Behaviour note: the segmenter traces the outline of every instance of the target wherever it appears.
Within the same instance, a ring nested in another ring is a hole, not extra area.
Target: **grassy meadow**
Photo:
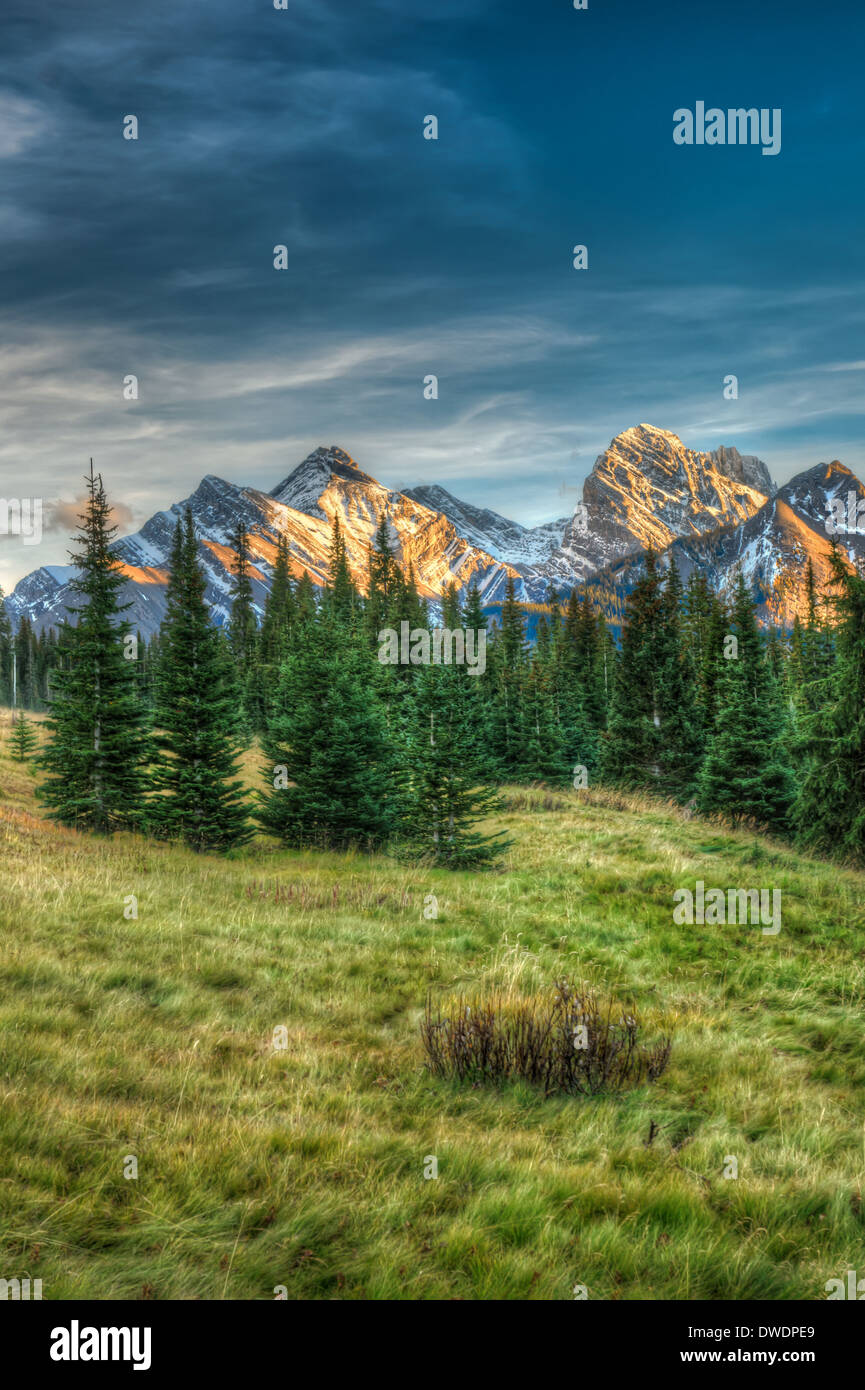
[[[9,758],[9,714],[0,712],[0,1081],[0,1276],[42,1278],[44,1299],[272,1299],[279,1285],[294,1299],[572,1299],[579,1283],[592,1299],[825,1299],[825,1281],[865,1267],[865,874],[802,858],[783,844],[690,818],[666,806],[600,792],[509,790],[499,823],[515,840],[500,870],[477,874],[415,868],[386,858],[287,852],[264,839],[229,860],[124,836],[102,842],[48,824],[35,800],[33,771]],[[546,1097],[524,1085],[477,1087],[432,1079],[424,1067],[418,1027],[429,991],[433,1000],[489,987],[516,994],[547,988],[564,975],[635,1005],[649,1035],[673,1029],[672,1061],[656,1085],[597,1099]],[[673,889],[710,886],[781,888],[784,924],[776,937],[755,926],[673,926]],[[438,898],[438,918],[423,917],[427,894]],[[723,1177],[727,1156],[738,1158],[738,1179]],[[138,919],[123,917],[129,894],[138,898]],[[427,1156],[437,1156],[438,1178],[424,1179]],[[274,1050],[274,1029],[284,1024],[288,1046]],[[123,1176],[129,1155],[138,1160],[137,1180]]]

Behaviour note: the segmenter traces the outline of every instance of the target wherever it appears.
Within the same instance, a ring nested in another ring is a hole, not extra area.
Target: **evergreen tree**
[[[36,707],[37,697],[34,636],[29,618],[25,615],[20,620],[17,632],[14,639],[14,651],[16,666],[16,687],[17,705],[32,710]]]
[[[307,570],[304,570],[297,582],[295,592],[295,625],[301,633],[315,620],[317,608],[314,586]]]
[[[290,548],[286,536],[280,535],[277,544],[277,553],[270,588],[267,595],[260,633],[259,652],[261,661],[267,667],[277,667],[287,654],[293,625],[296,617],[296,607],[291,574]]]
[[[704,742],[713,729],[717,712],[717,683],[721,670],[721,657],[724,639],[730,623],[723,604],[711,588],[703,572],[694,571],[689,579],[685,594],[683,622],[683,638],[696,682],[696,702],[700,731]]]
[[[674,554],[671,554],[664,588],[657,658],[658,682],[658,702],[661,735],[658,756],[657,791],[675,799],[687,800],[693,793],[702,758],[701,722],[697,702],[697,684],[690,651],[683,634],[683,590]]]
[[[865,862],[865,578],[846,564],[835,543],[830,559],[835,592],[827,596],[835,615],[836,661],[817,682],[810,704],[801,712],[798,750],[802,761],[801,779],[792,818],[802,847],[861,863]]]
[[[789,674],[790,693],[796,718],[800,718],[818,710],[826,692],[826,679],[830,672],[834,661],[833,638],[822,613],[811,560],[809,558],[806,569],[806,611],[804,624],[796,614],[790,641]]]
[[[13,643],[11,623],[6,607],[2,588],[0,588],[0,703],[11,706],[12,700],[12,659]]]
[[[367,627],[373,638],[377,641],[378,632],[386,627],[393,627],[393,602],[398,569],[391,547],[386,513],[382,513],[378,525],[374,542],[369,555],[369,575],[366,608]]]
[[[786,827],[794,790],[792,773],[786,748],[786,720],[782,693],[768,660],[758,631],[752,598],[739,569],[732,612],[732,625],[737,643],[736,655],[724,661],[719,686],[717,717],[698,782],[697,802],[703,812],[719,812],[735,821],[750,820],[780,831]]]
[[[359,610],[359,596],[351,577],[345,543],[342,535],[339,517],[335,514],[333,519],[330,555],[329,581],[323,596],[330,612],[338,623],[350,626],[354,624]]]
[[[601,630],[592,613],[589,602],[572,589],[556,646],[559,719],[567,762],[572,773],[576,766],[584,766],[590,774],[596,770],[599,754],[599,737],[605,723],[605,708],[602,637]]]
[[[78,571],[70,585],[85,604],[70,611],[78,615],[77,626],[62,625],[59,653],[62,667],[55,674],[48,726],[49,741],[38,761],[48,774],[38,793],[50,808],[50,816],[66,824],[107,834],[118,828],[140,826],[144,817],[149,745],[134,664],[124,658],[124,640],[128,631],[118,599],[125,578],[110,545],[117,528],[109,523],[110,508],[100,475],[94,475],[91,461],[86,508],[81,525],[77,551],[70,556]]]
[[[257,627],[253,605],[253,594],[250,576],[250,556],[248,532],[241,522],[229,536],[229,542],[234,551],[230,594],[231,600],[231,609],[229,621],[229,641],[237,666],[242,683],[249,673],[255,657],[257,638]]]
[[[241,521],[228,537],[234,553],[230,594],[231,606],[228,627],[228,639],[237,674],[239,729],[245,738],[249,738],[262,723],[264,716],[262,707],[263,697],[256,660],[258,644],[258,632],[253,603],[253,593],[250,575],[250,557],[249,534]]]
[[[516,598],[514,578],[509,574],[501,614],[501,627],[494,633],[488,657],[490,697],[488,734],[490,743],[490,758],[501,780],[518,777],[526,761],[525,712],[524,699],[527,663],[524,615]]]
[[[410,852],[452,869],[488,864],[506,850],[510,843],[501,832],[486,836],[474,827],[500,806],[492,788],[480,782],[474,758],[467,685],[484,677],[469,677],[464,666],[431,665],[419,669],[413,697],[413,719],[407,754],[410,771],[401,824],[402,843]]]
[[[264,735],[271,716],[279,677],[280,666],[287,658],[298,620],[297,604],[292,580],[290,552],[287,539],[280,534],[270,588],[266,596],[262,624],[258,636],[257,657],[247,682],[250,721],[255,732]]]
[[[537,626],[535,647],[524,677],[522,709],[524,736],[522,762],[519,771],[520,780],[541,780],[559,784],[568,781],[572,768],[561,721],[561,705],[556,647],[550,627],[542,614]]]
[[[381,706],[374,693],[373,656],[365,640],[337,622],[325,608],[305,629],[303,642],[294,647],[282,669],[275,710],[265,742],[271,763],[264,774],[268,785],[258,817],[266,829],[292,846],[377,848],[387,841],[395,819],[392,745]]]
[[[630,787],[645,787],[659,794],[685,800],[693,791],[702,755],[694,673],[690,652],[683,633],[682,587],[674,556],[670,558],[664,586],[652,549],[647,550],[644,571],[629,596],[609,725],[602,744],[602,774],[605,779]]]
[[[466,739],[466,756],[473,768],[477,769],[479,780],[488,780],[490,768],[496,766],[490,755],[491,741],[491,723],[492,680],[487,664],[489,649],[488,625],[478,587],[474,580],[468,588],[461,620],[463,629],[472,642],[476,653],[484,652],[484,671],[480,675],[468,677],[465,685],[467,734]]]
[[[161,627],[159,662],[156,679],[158,739],[161,754],[156,771],[156,783],[162,794],[153,804],[152,821],[159,833],[170,838],[179,838],[198,851],[223,851],[244,843],[251,835],[242,785],[237,779],[237,679],[231,656],[219,631],[212,625],[205,599],[205,578],[197,556],[197,543],[190,509],[176,527],[171,558],[166,613]]]
[[[12,745],[12,758],[19,762],[28,761],[31,753],[36,744],[36,737],[22,710],[14,721],[11,741]]]
[[[622,636],[620,659],[616,667],[608,726],[602,741],[601,758],[602,779],[628,787],[657,787],[661,769],[661,717],[660,668],[666,648],[663,638],[664,607],[661,581],[654,553],[650,547],[646,552],[644,569],[627,600]]]

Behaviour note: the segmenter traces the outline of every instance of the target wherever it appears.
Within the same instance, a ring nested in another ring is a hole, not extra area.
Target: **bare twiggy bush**
[[[520,1079],[541,1087],[546,1095],[557,1093],[588,1095],[631,1088],[658,1079],[669,1061],[673,1041],[666,1035],[650,1047],[638,1041],[640,1026],[635,1016],[611,1000],[603,1005],[592,991],[576,991],[565,981],[559,981],[550,993],[514,999],[498,995],[455,1000],[451,1009],[433,1011],[430,1000],[420,1029],[429,1067],[434,1075],[472,1082],[500,1082]]]

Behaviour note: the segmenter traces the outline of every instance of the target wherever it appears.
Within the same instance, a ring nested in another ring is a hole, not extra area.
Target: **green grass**
[[[865,875],[799,857],[783,845],[680,816],[665,806],[601,793],[513,793],[500,823],[515,840],[502,871],[480,875],[410,868],[384,858],[288,853],[262,840],[236,859],[205,857],[126,836],[100,842],[46,824],[34,799],[32,774],[9,759],[7,715],[0,745],[0,1031],[0,1276],[42,1278],[44,1298],[272,1298],[279,1284],[294,1298],[570,1299],[578,1283],[595,1299],[815,1299],[850,1267],[865,1275],[865,1029]],[[541,989],[563,974],[633,1002],[649,1030],[673,1026],[673,1059],[657,1085],[594,1100],[543,1096],[524,1086],[474,1090],[428,1077],[417,1032],[427,993]],[[774,938],[753,927],[673,926],[673,889],[701,878],[711,887],[781,887],[784,925]],[[424,896],[438,896],[438,920],[424,920]],[[722,1177],[726,1155],[738,1157],[739,1179]],[[285,1025],[288,1049],[273,1051],[273,1029]],[[438,1156],[438,1179],[423,1179],[426,1156]],[[128,894],[138,896],[138,920],[122,916]],[[138,1158],[138,1180],[123,1178],[126,1155]]]

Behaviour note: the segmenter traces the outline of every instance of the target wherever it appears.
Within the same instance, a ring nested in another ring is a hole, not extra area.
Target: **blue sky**
[[[786,4],[591,1],[583,12],[566,0],[523,1],[291,0],[285,12],[266,0],[153,0],[126,7],[112,0],[6,0],[0,25],[0,370],[0,495],[73,500],[92,454],[129,530],[191,490],[206,472],[269,490],[318,444],[341,444],[366,470],[393,487],[433,482],[530,524],[566,513],[596,456],[618,431],[644,420],[673,430],[696,449],[732,443],[765,459],[777,480],[835,456],[864,474],[865,274],[862,257],[865,23],[853,0]],[[673,111],[696,104],[782,109],[782,152],[767,158],[755,147],[682,147],[672,143]],[[60,519],[38,548],[0,538],[0,582],[6,588],[38,563],[64,562],[67,541]],[[574,244],[589,246],[589,270],[572,269]],[[122,379],[138,376],[140,400],[123,402]],[[273,270],[273,245],[289,247],[289,269]],[[421,138],[425,115],[439,117],[439,140]],[[139,140],[121,138],[126,114],[139,117]],[[426,374],[439,376],[439,400],[423,399]],[[723,378],[738,376],[739,400],[723,399]]]

